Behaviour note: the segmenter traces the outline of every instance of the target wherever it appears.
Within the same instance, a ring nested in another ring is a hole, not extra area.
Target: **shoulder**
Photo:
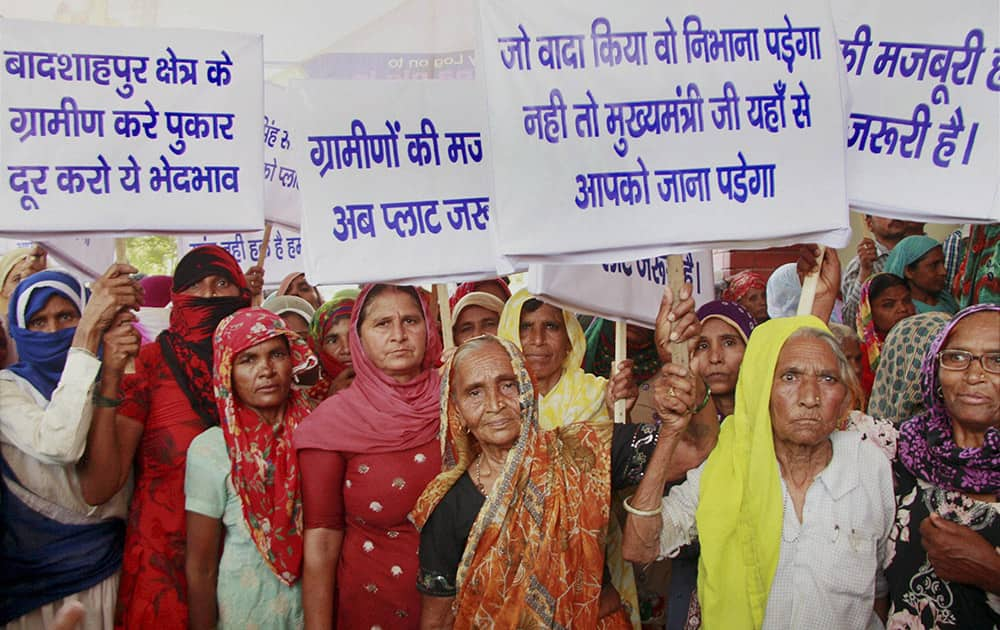
[[[188,458],[203,458],[209,460],[217,460],[221,458],[228,460],[228,453],[223,432],[220,427],[216,426],[204,431],[194,438],[191,442],[188,449]]]

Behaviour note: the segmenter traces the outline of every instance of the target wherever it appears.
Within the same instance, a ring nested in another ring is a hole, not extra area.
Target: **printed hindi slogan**
[[[826,2],[678,2],[668,5],[647,1],[616,5],[590,0],[558,7],[523,1],[481,0],[482,59],[488,87],[495,172],[497,231],[501,253],[513,260],[563,259],[569,262],[596,262],[701,248],[713,243],[748,246],[757,241],[790,241],[809,236],[836,245],[846,238],[847,209],[844,185],[843,118],[834,35]]]
[[[304,264],[301,235],[297,232],[283,227],[275,227],[271,233],[270,242],[265,258],[261,258],[263,231],[242,232],[206,235],[185,235],[178,238],[180,256],[191,249],[208,244],[217,245],[228,251],[244,268],[257,262],[262,263],[266,271],[265,286],[276,286],[288,273],[304,271]]]
[[[264,209],[265,219],[296,229],[300,227],[302,203],[297,170],[294,164],[293,144],[298,144],[295,134],[289,94],[285,88],[271,83],[266,83],[264,90],[265,111],[263,132],[264,154],[263,176],[264,180]]]
[[[206,231],[259,227],[263,222],[261,203],[262,143],[256,130],[262,115],[262,56],[260,36],[165,29],[127,29],[2,20],[0,24],[3,60],[0,79],[5,119],[0,136],[0,161],[3,165],[3,231],[26,233],[53,232]]]
[[[333,284],[364,281],[447,281],[495,275],[495,256],[489,229],[492,219],[489,163],[486,156],[485,105],[481,91],[467,81],[303,81],[292,83],[297,96],[295,119],[302,142],[297,152],[303,199],[303,234],[307,276],[312,283]]]
[[[852,204],[884,214],[924,221],[1000,221],[1000,142],[1000,5],[994,0],[970,0],[956,7],[926,0],[889,0],[876,4],[854,0],[841,0],[834,5],[841,52],[853,98],[847,132],[848,193]]]

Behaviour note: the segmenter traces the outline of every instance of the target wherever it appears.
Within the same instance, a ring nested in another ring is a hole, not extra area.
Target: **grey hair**
[[[837,361],[839,378],[846,386],[849,394],[853,397],[855,401],[861,400],[861,388],[856,373],[845,355],[837,338],[831,333],[818,328],[804,327],[792,333],[785,342],[800,338],[812,338],[823,342],[831,349]]]
[[[451,361],[451,370],[449,382],[453,381],[455,373],[461,361],[470,353],[480,350],[489,345],[492,345],[501,348],[506,354],[506,350],[495,337],[487,335],[477,337],[473,338],[459,345],[456,350]],[[449,387],[449,396],[455,401],[455,393],[453,388]]]
[[[839,344],[843,344],[846,339],[851,339],[859,343],[861,341],[855,329],[843,324],[835,323],[829,323],[828,325],[833,336],[837,339]]]

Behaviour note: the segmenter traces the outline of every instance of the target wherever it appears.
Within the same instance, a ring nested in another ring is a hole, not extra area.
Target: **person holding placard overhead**
[[[864,221],[873,238],[864,237],[857,246],[857,255],[849,261],[844,271],[842,282],[843,305],[841,321],[849,325],[855,321],[859,307],[861,286],[874,274],[884,271],[885,264],[892,249],[906,236],[923,233],[923,224],[879,217],[866,213]]]
[[[220,246],[206,245],[191,250],[179,262],[172,278],[170,325],[154,342],[143,346],[135,362],[135,371],[123,383],[123,401],[118,410],[117,433],[119,459],[105,463],[116,471],[119,485],[125,482],[134,466],[136,484],[130,509],[116,622],[116,628],[186,628],[188,623],[187,588],[184,566],[185,543],[184,476],[188,445],[197,435],[220,422],[212,385],[212,335],[219,321],[239,309],[250,306],[250,288],[235,258]]]
[[[425,486],[441,469],[441,447],[438,440],[440,377],[436,369],[443,346],[427,305],[412,287],[377,284],[364,287],[355,304],[348,334],[355,377],[350,386],[322,402],[293,434],[302,478],[304,533],[303,598],[306,629],[330,628],[418,628],[421,614],[419,593],[416,588],[419,535],[407,516]]]

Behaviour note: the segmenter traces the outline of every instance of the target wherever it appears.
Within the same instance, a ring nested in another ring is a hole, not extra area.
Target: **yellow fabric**
[[[19,262],[32,253],[32,248],[16,248],[4,254],[0,259],[0,288],[1,290],[11,272],[18,262]],[[5,321],[8,314],[8,299],[0,296],[0,315]]]
[[[572,347],[563,363],[563,372],[556,386],[539,400],[539,425],[544,430],[550,430],[580,422],[611,422],[605,404],[605,391],[608,379],[584,372],[582,364],[586,351],[586,339],[583,329],[573,313],[562,308],[564,325]],[[637,588],[631,564],[624,560],[621,553],[622,535],[621,526],[612,518],[608,525],[607,562],[613,584],[628,607],[634,628],[640,628]],[[534,297],[525,289],[521,289],[507,300],[499,322],[497,336],[512,342],[521,350],[520,331],[521,312],[523,304]]]
[[[778,466],[774,450],[769,404],[774,372],[781,348],[791,334],[802,327],[829,330],[822,321],[812,315],[769,320],[755,329],[749,340],[738,378],[734,413],[723,423],[718,442],[707,461],[702,475],[696,521],[701,547],[698,578],[698,593],[704,628],[708,630],[758,628],[762,625],[770,589],[779,558],[783,513],[783,500]]]

